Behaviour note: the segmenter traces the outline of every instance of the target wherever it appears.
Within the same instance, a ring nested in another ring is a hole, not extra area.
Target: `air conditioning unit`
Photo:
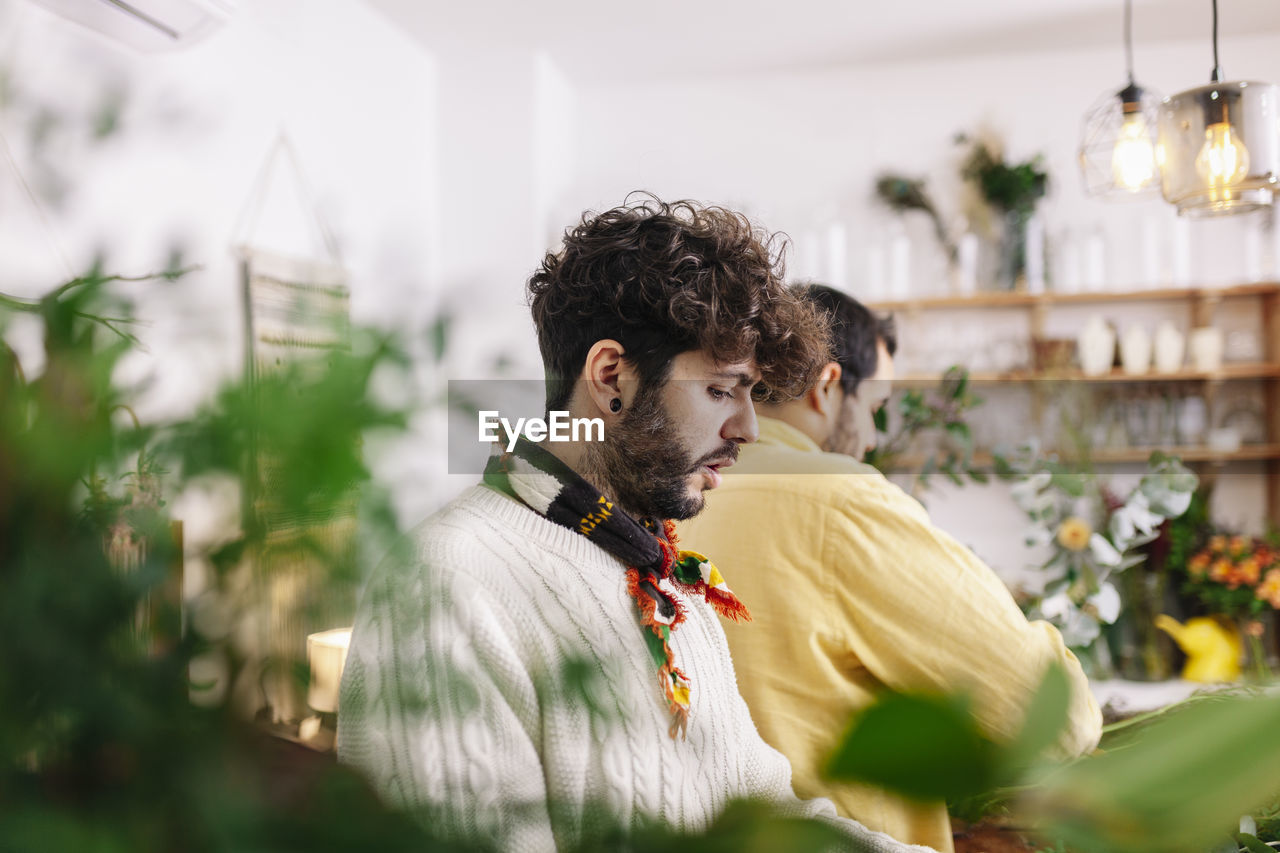
[[[36,4],[108,38],[142,52],[159,52],[188,46],[204,38],[222,26],[234,10],[233,0],[31,0]]]

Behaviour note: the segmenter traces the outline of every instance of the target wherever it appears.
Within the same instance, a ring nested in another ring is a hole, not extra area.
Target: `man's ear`
[[[625,349],[619,342],[611,339],[602,339],[591,346],[586,358],[581,379],[586,392],[586,403],[607,418],[617,416],[612,400],[620,400],[623,408],[630,405],[634,393],[636,376],[634,368],[624,357]],[[590,411],[588,416],[596,416],[596,411]]]
[[[817,382],[805,395],[805,401],[812,410],[825,417],[831,415],[839,406],[843,398],[843,391],[840,381],[842,374],[842,367],[837,362],[829,362],[822,368]]]

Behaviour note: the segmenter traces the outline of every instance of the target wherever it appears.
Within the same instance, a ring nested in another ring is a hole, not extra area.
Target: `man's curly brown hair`
[[[734,211],[689,201],[665,202],[650,196],[594,216],[588,212],[565,236],[562,251],[548,254],[527,285],[547,379],[547,409],[565,409],[592,344],[605,338],[619,341],[645,386],[659,386],[668,378],[673,358],[682,352],[699,350],[720,363],[731,364],[753,357],[772,399],[799,396],[815,381],[830,352],[829,322],[823,313],[782,284],[781,241]]]

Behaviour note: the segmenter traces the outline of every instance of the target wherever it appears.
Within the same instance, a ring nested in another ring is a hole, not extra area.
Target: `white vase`
[[[1154,358],[1156,370],[1161,373],[1173,373],[1178,371],[1182,368],[1186,342],[1184,337],[1169,321],[1163,321],[1157,329],[1154,341]]]
[[[1221,368],[1224,342],[1222,330],[1215,327],[1202,327],[1191,330],[1189,344],[1192,363],[1196,371],[1207,373],[1215,372]]]
[[[1098,376],[1109,372],[1115,357],[1115,332],[1101,316],[1093,315],[1086,323],[1077,338],[1078,356],[1083,374],[1090,376]]]
[[[1150,367],[1152,350],[1151,338],[1144,327],[1135,325],[1128,328],[1121,339],[1121,361],[1124,372],[1131,375],[1139,375],[1147,373]]]

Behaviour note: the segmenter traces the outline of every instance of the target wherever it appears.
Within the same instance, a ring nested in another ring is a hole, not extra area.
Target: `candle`
[[[307,650],[311,673],[311,679],[307,703],[317,712],[334,713],[338,711],[339,689],[352,629],[341,628],[308,635],[307,640]]]
[[[1028,292],[1035,294],[1043,293],[1045,288],[1044,249],[1044,228],[1042,220],[1037,216],[1032,215],[1027,222],[1026,231],[1025,256],[1026,266],[1027,288]]]

